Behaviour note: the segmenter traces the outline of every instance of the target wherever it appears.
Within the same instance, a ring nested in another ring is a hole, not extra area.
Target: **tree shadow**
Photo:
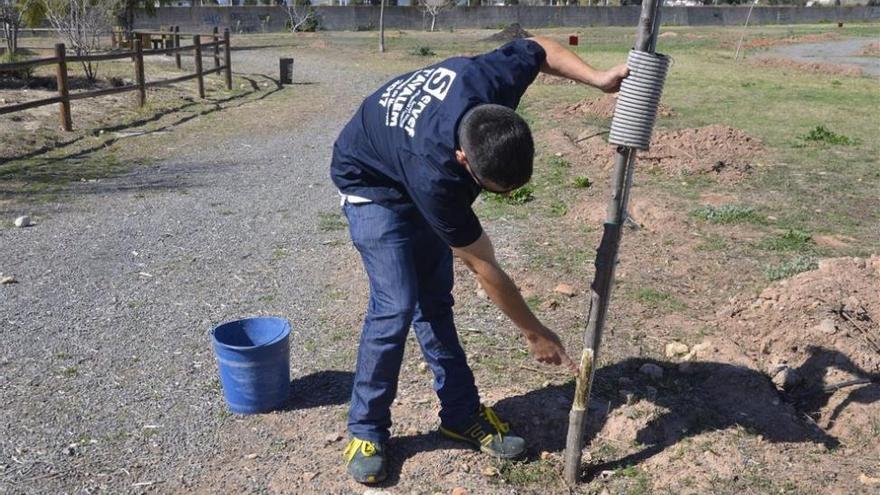
[[[288,411],[326,406],[343,404],[349,401],[352,389],[354,374],[348,371],[328,370],[323,370],[298,378],[293,379],[290,383],[290,392],[287,404],[282,410]]]
[[[640,463],[684,439],[704,432],[725,430],[734,427],[742,427],[774,443],[781,442],[818,443],[833,448],[840,444],[839,440],[821,429],[812,419],[827,403],[833,392],[824,392],[821,387],[806,386],[781,395],[765,374],[745,367],[719,362],[692,362],[681,368],[675,363],[643,358],[633,358],[596,370],[585,435],[587,445],[605,425],[612,411],[628,403],[622,395],[625,389],[630,401],[646,400],[666,410],[637,431],[635,440],[645,448],[621,458],[589,466],[584,474],[587,481],[605,470],[613,470]],[[533,460],[543,451],[558,452],[564,450],[568,413],[575,385],[569,384],[549,387],[499,401],[494,407],[502,417],[514,424],[516,431],[529,441],[528,459]],[[872,403],[880,399],[879,376],[865,372],[837,351],[814,347],[808,360],[798,371],[805,378],[804,383],[820,383],[828,366],[835,366],[873,381],[851,391],[834,413],[834,418],[851,402]],[[648,363],[664,368],[664,376],[657,381],[638,372],[639,368]]]

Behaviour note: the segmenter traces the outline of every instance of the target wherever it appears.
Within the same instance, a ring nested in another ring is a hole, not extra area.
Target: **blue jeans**
[[[349,416],[348,428],[351,435],[368,441],[387,442],[391,423],[390,407],[395,397],[407,333],[412,325],[426,362],[434,373],[434,388],[441,402],[440,418],[443,424],[459,423],[479,409],[479,399],[472,372],[467,364],[465,354],[459,342],[453,319],[453,274],[451,250],[431,229],[421,217],[405,218],[391,209],[374,203],[352,204],[345,202],[343,209],[347,217],[353,243],[361,255],[370,283],[370,297],[360,341]]]

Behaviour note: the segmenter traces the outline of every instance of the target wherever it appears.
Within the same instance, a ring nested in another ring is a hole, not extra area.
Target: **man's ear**
[[[458,149],[456,150],[455,151],[455,158],[458,163],[463,166],[468,166],[469,164],[468,158],[463,150]]]

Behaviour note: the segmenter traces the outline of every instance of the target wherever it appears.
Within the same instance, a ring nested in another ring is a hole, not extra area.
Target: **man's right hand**
[[[526,335],[528,346],[531,353],[538,361],[546,364],[561,365],[571,371],[574,375],[578,375],[578,366],[569,358],[559,337],[552,331],[544,327],[540,333],[533,333]]]

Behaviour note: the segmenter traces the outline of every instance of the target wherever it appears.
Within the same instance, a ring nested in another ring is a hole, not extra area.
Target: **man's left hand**
[[[605,71],[600,71],[596,76],[594,82],[594,86],[606,93],[614,93],[619,91],[622,80],[629,74],[628,68],[625,64],[621,64]]]

